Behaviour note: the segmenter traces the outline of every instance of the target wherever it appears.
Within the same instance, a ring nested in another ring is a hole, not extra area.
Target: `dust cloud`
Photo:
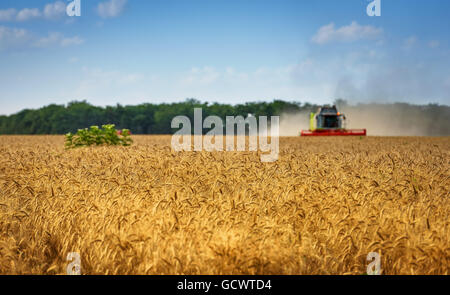
[[[306,111],[295,113],[285,113],[281,114],[280,119],[280,127],[279,131],[281,136],[299,136],[302,129],[307,130],[309,129],[309,119],[310,113]]]

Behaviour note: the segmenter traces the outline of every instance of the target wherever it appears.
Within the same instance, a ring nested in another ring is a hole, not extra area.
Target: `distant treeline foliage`
[[[148,103],[132,106],[124,106],[120,105],[103,107],[93,106],[85,101],[79,102],[72,102],[67,105],[60,105],[52,104],[36,110],[24,110],[9,116],[0,116],[0,134],[65,134],[69,132],[75,132],[79,129],[95,125],[114,124],[119,129],[129,129],[135,134],[172,134],[177,130],[171,128],[171,121],[175,116],[182,115],[189,117],[193,125],[194,108],[203,108],[203,119],[210,115],[215,115],[225,119],[226,116],[240,116],[246,117],[250,114],[257,117],[262,116],[274,116],[283,114],[316,111],[319,106],[309,103],[289,102],[278,100],[271,102],[254,102],[236,105],[213,103],[214,104],[204,103],[194,99],[188,99],[184,102],[167,104],[152,104]],[[425,106],[413,105],[402,103],[396,103],[391,106],[410,112],[415,116],[419,114],[429,119],[430,124],[436,121],[435,135],[450,135],[450,107],[433,104]],[[345,100],[338,99],[335,103],[339,106],[348,106]],[[371,106],[370,103],[358,106]]]
[[[317,107],[309,104],[290,103],[282,101],[249,103],[232,106],[233,105],[213,103],[215,104],[202,103],[194,99],[189,99],[183,102],[167,104],[151,104],[147,103],[133,106],[124,106],[120,105],[103,107],[94,106],[84,101],[80,102],[71,102],[67,106],[54,104],[35,110],[24,110],[9,116],[0,116],[0,134],[64,134],[94,125],[114,124],[119,129],[130,129],[133,134],[172,134],[178,130],[171,128],[171,120],[178,115],[188,116],[194,123],[194,108],[203,108],[203,119],[210,115],[216,115],[225,119],[226,116],[234,116],[241,115],[246,118],[250,114],[257,116],[267,116],[278,115],[285,111],[290,111],[294,112],[307,109],[313,110]]]

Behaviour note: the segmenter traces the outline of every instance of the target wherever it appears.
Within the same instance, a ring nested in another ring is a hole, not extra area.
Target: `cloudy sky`
[[[96,105],[104,105],[172,102],[194,97],[203,101],[234,103],[278,99],[328,103],[339,97],[356,102],[376,101],[381,102],[396,101],[423,104],[431,103],[450,104],[450,1],[444,0],[381,0],[381,17],[369,17],[366,12],[367,0],[328,1],[324,0],[244,0],[81,0],[81,17],[68,17],[65,7],[71,2],[64,0],[1,0],[0,8],[0,114],[10,114],[25,108],[36,108],[52,103],[62,104],[75,100],[85,100]]]

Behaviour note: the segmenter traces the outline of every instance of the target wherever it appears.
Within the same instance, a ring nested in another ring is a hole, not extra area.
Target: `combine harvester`
[[[301,130],[301,136],[366,136],[366,129],[345,129],[345,122],[346,118],[344,114],[340,113],[335,106],[324,106],[319,109],[317,113],[310,113],[310,130]]]

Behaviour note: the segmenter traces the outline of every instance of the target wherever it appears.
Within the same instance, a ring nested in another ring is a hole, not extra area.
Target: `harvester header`
[[[346,129],[346,119],[345,115],[341,113],[337,110],[336,106],[323,106],[315,113],[310,113],[310,126],[309,130],[301,130],[301,136],[366,136],[366,129]]]

